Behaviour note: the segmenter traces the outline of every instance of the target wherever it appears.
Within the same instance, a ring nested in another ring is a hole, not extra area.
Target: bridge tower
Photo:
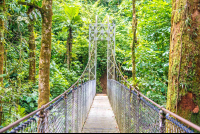
[[[98,20],[98,16],[96,16],[96,22],[92,24],[89,25],[89,58],[90,62],[89,67],[89,80],[96,80],[97,59],[97,41],[107,41],[107,80],[110,79],[115,79],[115,65],[114,61],[115,55],[115,25],[112,21],[112,23],[110,23],[110,19],[108,15],[106,22],[102,23],[99,23]]]

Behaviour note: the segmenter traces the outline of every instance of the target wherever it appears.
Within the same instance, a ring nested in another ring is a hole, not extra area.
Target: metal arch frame
[[[110,23],[110,17],[108,16],[106,21],[105,24],[101,23],[98,23],[98,16],[96,16],[96,20],[95,23],[89,25],[89,57],[91,57],[91,64],[89,64],[89,80],[96,80],[97,78],[96,74],[97,64],[97,41],[100,41],[107,40],[107,80],[110,79],[115,79],[115,65],[114,61],[115,53],[115,25],[114,23]],[[108,88],[108,85],[107,86]]]

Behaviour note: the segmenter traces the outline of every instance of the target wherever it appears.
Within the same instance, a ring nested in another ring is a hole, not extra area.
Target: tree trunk
[[[200,6],[200,0],[173,0],[172,14],[171,25],[172,23],[171,32],[170,43],[169,66],[168,82],[167,105],[167,109],[174,112],[192,122],[200,125],[200,116],[199,112],[200,100],[200,47]]]
[[[3,73],[3,69],[4,57],[4,21],[2,17],[0,17],[0,75],[4,74]],[[2,99],[0,96],[0,125],[2,124],[3,108],[2,104],[3,105]],[[4,14],[5,8],[5,0],[0,0],[0,13],[3,14]],[[0,80],[0,86],[3,87],[3,77],[1,77]]]
[[[39,108],[43,105],[49,102],[50,90],[49,80],[50,72],[50,67],[51,49],[51,38],[52,20],[52,6],[53,0],[43,0],[42,7],[43,12],[42,13],[42,36],[41,47],[39,65],[39,91],[38,108]]]
[[[67,40],[67,61],[68,69],[70,70],[71,59],[72,47],[72,37],[73,39],[72,34],[72,28],[73,27],[69,26],[69,32]]]
[[[136,33],[137,25],[136,11],[135,4],[136,0],[132,0],[133,12],[132,27],[133,36],[132,49],[132,73],[133,83],[135,86],[135,76],[136,78],[135,74],[136,76],[135,63],[135,57],[136,59],[135,54],[135,47],[137,43]]]
[[[29,17],[30,22],[28,26],[29,32],[30,32],[29,39],[29,52],[30,50],[29,55],[29,60],[30,58],[29,65],[29,80],[34,83],[35,81],[36,66],[35,61],[35,43],[34,28],[34,20],[31,20]]]

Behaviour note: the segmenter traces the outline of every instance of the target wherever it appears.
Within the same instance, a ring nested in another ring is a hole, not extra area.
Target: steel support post
[[[72,133],[75,133],[75,116],[74,118],[75,114],[75,105],[74,92],[74,86],[72,89]]]
[[[119,116],[119,120],[120,126],[119,124],[120,132],[122,132],[122,126],[123,128],[122,123],[122,116],[123,112],[122,107],[122,84],[120,87],[120,99],[119,97],[120,101],[120,106],[119,107],[120,111],[119,114],[120,112]]]
[[[123,99],[124,103],[123,105],[124,109],[124,124],[123,122],[124,133],[126,133],[126,105],[127,107],[126,102],[127,101],[126,98],[127,100],[126,95],[126,88],[123,88],[123,93],[124,101]]]
[[[159,122],[160,120],[159,132],[161,133],[165,133],[165,123],[166,115],[163,110],[160,110],[159,112],[160,118]]]
[[[118,122],[119,116],[118,117],[119,113],[119,85],[117,83],[117,90],[116,88],[117,96],[117,107],[116,114],[117,120],[117,124],[119,124],[119,120]]]
[[[115,71],[116,69],[114,61],[115,61],[115,30],[116,28],[114,23],[112,23],[113,25],[113,38],[112,36],[113,40],[112,38],[113,42],[113,69],[114,67],[113,71],[114,75],[114,80],[115,78]]]
[[[77,83],[77,97],[76,95],[77,101],[77,113],[76,111],[77,117],[76,115],[77,119],[77,123],[76,125],[77,127],[77,131],[75,132],[80,133],[79,130],[79,83]]]
[[[45,114],[43,109],[41,112],[40,110],[39,116],[39,120],[38,129],[38,133],[45,133],[46,132],[45,129]]]
[[[128,127],[127,125],[128,130],[127,133],[130,133],[131,125],[131,102],[130,104],[131,100],[131,92],[132,88],[131,85],[129,89],[131,90],[129,90],[128,103]]]
[[[68,103],[67,98],[67,94],[64,95],[65,105],[65,133],[68,133],[68,105],[67,107]]]
[[[139,130],[140,124],[140,100],[141,102],[140,98],[140,94],[138,92],[137,94],[137,104],[136,117],[136,123],[137,121],[136,126],[136,133],[139,133],[141,131]]]
[[[108,42],[107,46],[107,90],[109,90],[109,95],[108,93],[109,97],[110,95],[110,89],[109,89],[110,87],[109,83],[110,84],[108,81],[110,79],[109,76],[109,68],[110,70],[109,65],[110,60],[109,62],[110,59],[109,54],[109,48],[110,50],[109,46],[110,48],[109,42],[109,38],[107,38],[107,44]],[[107,27],[108,25],[107,35],[108,37],[109,33],[109,20],[108,18]]]
[[[82,81],[83,81],[81,77],[81,84],[80,91],[81,91],[80,94],[80,113],[81,119],[80,117],[81,121],[81,128],[83,125],[83,114],[82,116],[83,112],[83,108],[82,110],[83,103],[82,105],[83,100],[82,96],[83,98],[83,82]],[[82,132],[82,127],[81,130]]]
[[[97,29],[98,25],[98,16],[96,16],[96,22],[95,26],[96,24],[95,32],[96,30],[95,35],[95,44],[94,42],[95,46],[95,63],[94,61],[95,67],[95,82],[97,78],[97,72],[96,74],[97,66],[97,39],[98,27]]]

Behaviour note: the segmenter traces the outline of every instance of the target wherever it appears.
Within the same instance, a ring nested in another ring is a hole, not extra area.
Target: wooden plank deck
[[[119,133],[118,126],[116,122],[114,113],[113,112],[110,104],[108,98],[108,96],[98,94],[98,95],[95,96],[94,101],[91,108],[87,119],[82,131],[82,133]]]

